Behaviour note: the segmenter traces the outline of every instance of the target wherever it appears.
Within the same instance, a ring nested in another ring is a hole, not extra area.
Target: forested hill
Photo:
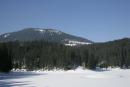
[[[78,47],[69,47],[62,44],[56,43],[47,42],[41,41],[36,41],[20,42],[14,41],[16,42],[8,42],[0,43],[0,71],[4,71],[7,72],[11,70],[12,68],[17,69],[21,69],[23,68],[28,70],[45,69],[49,69],[58,68],[67,70],[68,69],[74,69],[79,66],[83,66],[83,67],[91,69],[95,69],[97,67],[106,67],[106,68],[110,66],[114,67],[117,66],[123,68],[129,68],[130,66],[130,39],[128,38],[124,38],[126,39],[122,39],[108,42],[104,43],[98,43],[86,45]]]
[[[7,33],[0,35],[0,42],[16,41],[24,42],[25,41],[42,41],[40,40],[44,41],[53,42],[60,43],[68,45],[85,44],[89,44],[93,43],[93,42],[87,39],[80,37],[65,33],[61,31],[54,29],[50,29],[34,28],[28,28],[15,32]]]

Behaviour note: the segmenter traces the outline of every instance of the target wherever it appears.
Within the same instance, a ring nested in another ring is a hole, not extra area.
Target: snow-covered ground
[[[27,71],[19,72],[12,72],[9,74],[0,74],[0,87],[130,87],[130,69],[111,69],[106,71],[98,70],[99,71],[84,70],[80,68],[79,68],[75,70],[64,71],[60,70],[56,71],[41,71],[25,72]]]

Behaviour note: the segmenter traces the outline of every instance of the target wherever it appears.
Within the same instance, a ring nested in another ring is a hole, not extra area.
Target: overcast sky
[[[52,28],[60,30],[67,33],[79,36],[84,37],[93,41],[100,42],[102,42],[117,39],[126,37],[130,37],[130,0],[0,0],[0,34],[6,33],[7,32],[11,32],[20,30],[24,28],[32,27],[37,28]]]

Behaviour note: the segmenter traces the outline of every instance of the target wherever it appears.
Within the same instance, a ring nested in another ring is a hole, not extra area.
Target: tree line
[[[9,72],[12,68],[15,69],[21,69],[34,70],[41,69],[46,70],[46,69],[50,70],[55,68],[60,69],[68,70],[69,69],[74,69],[79,66],[83,66],[85,68],[92,69],[96,69],[94,68],[99,67],[106,68],[110,66],[113,67],[117,66],[123,68],[129,68],[130,66],[130,39],[125,38],[120,40],[112,41],[104,43],[97,43],[88,45],[80,46],[76,46],[72,47],[63,45],[64,44],[46,42],[42,41],[22,42],[17,41],[13,42],[8,42],[0,43],[0,71],[3,72]]]

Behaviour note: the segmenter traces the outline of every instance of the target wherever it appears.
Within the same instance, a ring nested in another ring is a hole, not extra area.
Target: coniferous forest
[[[66,46],[62,44],[57,43],[53,43],[41,41],[23,42],[16,41],[14,42],[6,42],[0,43],[0,71],[3,72],[8,72],[12,69],[21,69],[34,70],[41,69],[46,70],[46,69],[50,70],[55,68],[60,69],[68,70],[69,69],[74,69],[79,66],[84,66],[82,67],[90,69],[94,69],[97,67],[106,68],[110,66],[112,67],[116,67],[117,66],[123,68],[130,68],[130,39],[126,38],[124,39],[118,40],[102,43],[96,43],[88,45],[78,46]]]

